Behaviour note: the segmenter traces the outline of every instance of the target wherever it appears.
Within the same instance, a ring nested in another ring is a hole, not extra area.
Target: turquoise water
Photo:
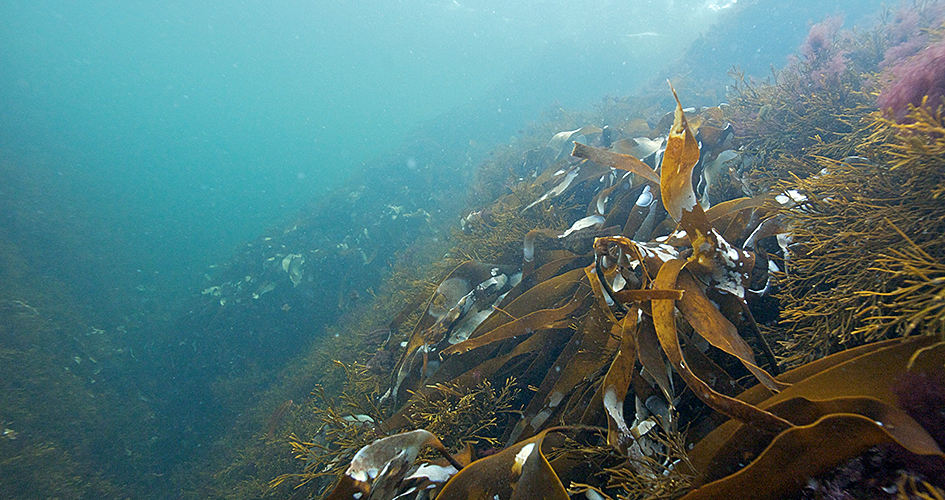
[[[122,251],[142,274],[170,274],[158,282],[167,286],[226,256],[237,245],[364,168],[374,158],[399,146],[408,132],[432,118],[455,111],[470,139],[504,140],[539,111],[552,106],[583,107],[605,95],[625,95],[637,89],[716,20],[720,2],[700,0],[665,2],[521,2],[432,0],[423,2],[181,2],[135,3],[113,1],[5,3],[0,12],[0,118],[3,124],[0,142],[7,157],[45,160],[29,169],[46,169],[68,197],[102,219],[89,232],[115,231],[129,246]],[[758,49],[771,52],[777,64],[792,45],[778,47],[763,39]],[[820,2],[816,11],[830,12],[831,4]],[[797,26],[799,38],[807,26]]]
[[[624,93],[641,80],[639,61],[659,54],[632,54],[621,40],[622,31],[656,30],[624,21],[640,9],[621,9],[618,2],[578,5],[434,2],[204,2],[96,2],[33,2],[4,5],[0,22],[3,146],[9,156],[46,157],[45,167],[93,214],[104,214],[100,223],[127,240],[144,273],[187,273],[227,255],[234,245],[253,236],[309,200],[334,187],[373,158],[398,146],[408,132],[420,123],[459,107],[489,100],[514,123],[545,105],[581,105],[607,92]],[[588,78],[579,67],[613,60],[611,71]],[[504,87],[508,100],[489,92]],[[498,125],[478,123],[485,130]]]
[[[114,390],[144,403],[156,413],[154,428],[168,428],[165,416],[181,413],[200,414],[177,441],[160,433],[160,447],[141,453],[137,463],[165,461],[155,471],[168,471],[228,425],[221,412],[200,392],[235,362],[225,355],[204,367],[174,350],[203,332],[163,330],[188,300],[212,284],[206,277],[264,232],[288,225],[302,210],[344,188],[398,181],[408,190],[427,171],[452,172],[477,165],[469,144],[480,154],[508,141],[544,110],[588,108],[605,96],[624,96],[636,92],[708,33],[731,30],[731,35],[708,51],[699,63],[721,75],[734,64],[764,76],[772,64],[778,68],[805,37],[810,23],[843,9],[850,24],[874,13],[880,2],[750,2],[762,15],[728,17],[734,8],[724,1],[484,1],[431,0],[376,2],[277,1],[217,2],[36,1],[0,3],[0,234],[5,252],[15,252],[32,278],[56,280],[82,311],[82,327],[104,328],[115,344],[151,355],[131,358],[110,380]],[[443,226],[457,219],[455,211],[436,212],[436,197],[425,192],[415,202]],[[353,215],[318,223],[355,234],[371,224]],[[270,357],[247,349],[244,357],[276,371],[290,354]],[[6,282],[3,301],[22,301],[29,294]],[[335,310],[313,320],[316,329],[338,317]],[[60,346],[64,360],[89,357]],[[110,472],[126,479],[138,471]],[[3,424],[15,421],[0,409]],[[403,202],[391,192],[391,205]]]

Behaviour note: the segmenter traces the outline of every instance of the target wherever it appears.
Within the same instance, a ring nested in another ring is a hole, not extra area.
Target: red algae
[[[908,114],[910,107],[929,106],[934,110],[940,106],[945,95],[945,39],[927,47],[914,56],[890,68],[886,73],[887,84],[876,99],[879,108],[886,111],[898,120],[902,120]]]

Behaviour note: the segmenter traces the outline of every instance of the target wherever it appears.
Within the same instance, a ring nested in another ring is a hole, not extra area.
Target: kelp
[[[630,172],[638,175],[657,184],[659,183],[660,179],[656,172],[642,161],[629,154],[625,154],[615,153],[575,142],[571,155],[578,158],[582,158],[590,160],[602,165]]]
[[[697,488],[683,498],[780,498],[846,460],[880,444],[899,447],[929,475],[945,473],[945,456],[933,437],[899,405],[888,380],[900,376],[925,376],[939,374],[945,365],[945,343],[929,336],[891,341],[824,358],[812,366],[790,371],[781,377],[794,383],[788,389],[765,399],[757,389],[739,396],[743,403],[763,407],[795,422],[774,437],[753,426],[734,421],[724,424],[700,442],[684,461],[673,462],[665,471],[674,476],[674,482],[652,481],[663,486],[677,485],[672,489],[677,495],[694,477]],[[574,457],[549,461],[543,447],[549,433],[569,430],[554,427],[458,470],[443,488],[440,498],[566,498],[560,474],[567,476],[575,467]],[[645,463],[651,472],[660,466],[642,454],[633,456],[624,468],[606,471],[612,474],[608,490],[617,494],[621,490],[640,491],[645,476],[639,476]],[[375,447],[385,448],[385,460],[413,454],[415,435],[435,443],[426,431],[414,431],[396,435],[396,442],[409,441],[404,451],[386,449],[395,437],[377,442],[361,451],[373,454]],[[397,468],[374,467],[373,480],[380,481],[383,476],[392,496],[408,486],[392,487],[392,478],[404,479],[408,464],[400,462]],[[328,498],[347,498],[352,484],[364,481],[364,467],[354,460],[347,475],[335,490],[345,495]],[[586,484],[577,486],[579,492],[598,488]]]
[[[752,314],[755,301],[773,287],[769,271],[784,269],[801,277],[806,254],[801,251],[808,227],[798,220],[837,208],[836,197],[813,197],[813,185],[858,161],[833,162],[825,174],[794,180],[808,185],[782,185],[781,192],[720,201],[703,208],[710,198],[696,195],[700,185],[709,184],[706,163],[725,156],[731,146],[724,108],[705,108],[690,119],[678,102],[658,151],[649,158],[626,160],[618,141],[575,146],[579,159],[558,160],[519,191],[536,197],[516,204],[501,201],[481,213],[534,214],[551,221],[549,199],[588,209],[568,209],[571,230],[546,227],[519,228],[521,266],[510,263],[512,251],[496,253],[494,262],[467,261],[442,280],[431,297],[410,306],[423,309],[402,349],[382,404],[385,415],[372,426],[379,435],[398,436],[423,428],[435,431],[455,452],[465,442],[480,459],[452,474],[437,498],[567,498],[566,487],[573,483],[601,495],[631,498],[657,469],[676,478],[661,494],[679,496],[695,478],[693,499],[717,491],[776,496],[797,489],[797,478],[821,474],[878,444],[902,446],[926,467],[936,467],[942,451],[879,381],[900,376],[914,367],[901,361],[924,356],[924,369],[942,362],[935,338],[923,337],[896,351],[881,345],[815,362],[780,376],[776,360]],[[885,272],[915,275],[902,297],[941,283],[923,238],[905,249],[888,251]],[[408,480],[419,465],[399,462],[388,467],[399,485],[355,492],[386,491],[387,497],[431,498],[440,486]],[[518,418],[474,417],[488,403],[474,402],[476,392],[513,377],[522,391],[506,391],[496,410]],[[862,379],[836,380],[841,367],[867,367],[881,356],[886,375],[870,374],[873,389],[845,390]],[[702,440],[690,463],[678,429],[716,411],[710,421],[733,420],[703,439],[712,424],[694,425],[687,437],[689,444]],[[591,428],[598,438],[580,450],[550,437]],[[932,305],[914,304],[911,319],[919,330],[940,316]],[[783,479],[770,482],[771,464],[802,455]],[[833,444],[814,457],[796,452],[819,440]],[[894,258],[911,255],[916,264],[899,269],[891,267]],[[748,373],[760,384],[737,398]],[[395,330],[417,314],[404,311],[391,327]],[[874,126],[874,143],[895,135]],[[824,435],[836,429],[844,439],[832,441]],[[598,469],[588,469],[586,461],[594,455]],[[659,173],[658,183],[640,165]],[[633,164],[634,175],[619,167]]]
[[[450,480],[437,498],[441,500],[446,500],[503,498],[512,500],[536,498],[551,500],[566,500],[568,496],[563,485],[543,453],[542,448],[549,430],[508,447],[493,456],[481,459],[464,468]]]
[[[772,439],[733,421],[724,424],[700,442],[690,455],[693,469],[701,471],[699,484],[706,484],[685,498],[778,498],[802,485],[810,477],[815,477],[874,446],[885,443],[900,446],[914,455],[927,457],[932,470],[945,471],[945,457],[933,438],[909,415],[900,409],[890,382],[910,373],[940,372],[945,365],[945,344],[930,336],[904,340],[894,340],[818,360],[816,369],[802,368],[786,373],[783,378],[794,382],[789,389],[758,402],[758,391],[743,394],[739,399],[791,419],[796,425]],[[773,478],[769,471],[776,466],[780,472]]]
[[[444,279],[430,300],[396,367],[388,396],[398,410],[377,426],[386,433],[423,424],[424,408],[435,407],[460,388],[513,375],[532,387],[518,423],[504,432],[507,442],[520,444],[543,435],[543,430],[562,423],[591,424],[608,421],[607,441],[619,452],[644,461],[647,447],[638,442],[658,424],[673,432],[676,393],[660,351],[664,351],[691,386],[701,381],[675,353],[682,352],[677,341],[674,348],[665,342],[665,317],[656,305],[681,301],[681,309],[707,338],[740,360],[772,388],[781,387],[759,366],[734,325],[704,295],[703,289],[734,294],[742,301],[754,260],[748,252],[734,248],[715,229],[695,197],[690,178],[701,158],[700,150],[679,103],[661,163],[661,208],[635,202],[660,218],[668,212],[681,222],[681,229],[657,242],[640,244],[621,236],[598,238],[591,249],[593,258],[568,255],[540,266],[519,281],[507,279],[515,271],[492,264],[464,263]],[[556,174],[573,180],[560,181],[541,198],[561,195],[591,179],[600,178],[599,189],[632,190],[640,197],[654,197],[645,190],[633,190],[633,179],[614,175],[608,167],[584,167],[579,163]],[[744,242],[758,224],[758,218],[739,217],[739,212],[760,210],[761,203],[733,203],[714,211],[711,216]],[[623,414],[627,393],[632,387],[638,408],[630,425]],[[680,281],[684,289],[675,289],[678,272],[686,262],[703,282],[687,277]],[[469,335],[456,335],[456,331],[480,315]],[[664,284],[657,276],[677,265],[673,279]],[[716,409],[729,408],[711,398],[705,398]],[[661,394],[662,404],[653,400],[652,386]],[[592,191],[585,198],[595,205],[599,196]],[[643,364],[643,378],[634,368],[639,358]],[[534,249],[525,256],[558,252]],[[702,396],[716,393],[703,382],[708,391],[696,391]],[[547,183],[553,180],[539,177],[535,183]],[[720,326],[724,333],[706,332]],[[639,321],[652,314],[653,320]],[[705,365],[701,352],[696,357]]]

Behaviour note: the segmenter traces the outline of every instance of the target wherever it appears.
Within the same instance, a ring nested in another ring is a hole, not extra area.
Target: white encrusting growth
[[[808,201],[807,197],[796,190],[791,189],[782,194],[776,196],[775,198],[778,203],[782,205],[787,205],[792,204],[799,204]]]
[[[744,298],[745,291],[743,284],[746,280],[750,269],[746,269],[748,260],[751,256],[747,252],[741,251],[730,244],[714,229],[711,229],[718,242],[720,252],[719,254],[723,260],[723,265],[719,266],[713,279],[718,283],[717,287],[721,290],[734,294],[740,298]]]
[[[442,466],[426,463],[420,465],[418,469],[404,479],[426,478],[433,482],[439,482],[441,483],[447,481],[450,477],[458,472],[452,465]]]
[[[523,466],[529,457],[535,449],[535,443],[529,443],[522,447],[522,449],[516,454],[514,459],[513,470],[520,474]]]

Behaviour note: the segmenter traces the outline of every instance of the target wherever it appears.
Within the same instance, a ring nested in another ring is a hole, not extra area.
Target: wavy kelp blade
[[[349,467],[327,499],[332,500],[357,500],[366,495],[376,498],[391,498],[398,493],[399,486],[422,448],[430,446],[442,453],[458,469],[463,468],[449,454],[436,436],[425,430],[420,429],[380,439],[358,451],[352,460]]]
[[[912,337],[904,339],[888,347],[879,349],[830,367],[809,377],[760,403],[759,407],[767,407],[793,397],[805,397],[809,399],[827,399],[836,397],[853,396],[871,397],[895,405],[897,400],[890,383],[906,372],[921,373],[925,370],[941,370],[945,365],[945,343],[939,342],[937,337],[932,337]],[[917,353],[929,353],[929,364],[921,369],[913,364],[910,369],[911,358]]]
[[[509,352],[486,359],[468,371],[453,379],[454,383],[462,385],[473,386],[485,378],[494,380],[501,379],[503,375],[515,376],[521,374],[507,369],[517,360],[522,359],[531,354],[548,348],[549,344],[562,341],[560,331],[552,330],[541,330],[534,333],[525,340],[517,345]]]
[[[583,268],[568,269],[579,264],[579,260],[563,259],[549,264],[535,271],[539,276],[540,282],[526,278],[521,283],[511,290],[504,301],[500,304],[501,312],[494,314],[480,325],[470,338],[474,339],[507,323],[523,317],[537,310],[558,308],[568,303],[571,298],[575,297],[581,287],[586,285],[581,278],[584,273]]]
[[[783,374],[778,379],[792,382],[792,386],[766,398],[760,397],[766,392],[757,387],[750,389],[737,398],[764,409],[771,408],[783,401],[795,398],[805,398],[809,400],[825,400],[847,397],[868,397],[896,406],[897,400],[891,389],[892,382],[909,370],[908,365],[911,358],[918,352],[929,352],[933,361],[925,363],[928,370],[934,369],[941,370],[945,360],[945,343],[939,342],[937,337],[914,337],[881,342],[876,346],[868,345],[831,355]],[[728,421],[711,432],[696,444],[690,455],[692,466],[698,471],[707,471],[721,448],[738,446],[730,443],[743,426],[742,422]],[[937,350],[927,350],[933,345]]]
[[[773,391],[779,391],[790,385],[776,380],[768,373],[757,365],[753,352],[745,340],[739,335],[736,327],[721,313],[716,305],[708,299],[702,289],[702,284],[685,269],[678,275],[676,286],[685,291],[681,298],[675,305],[694,330],[715,347],[738,359],[760,382]]]
[[[508,310],[512,302],[532,288],[569,271],[584,267],[587,257],[569,255],[551,259],[558,256],[555,254],[534,252],[534,260],[530,263],[537,267],[529,273],[523,271],[522,281],[508,292],[500,305],[504,310]],[[484,324],[480,327],[490,328]],[[538,306],[542,308],[548,308],[545,306]],[[545,257],[551,258],[547,261]]]
[[[711,387],[693,373],[683,358],[676,330],[675,315],[675,300],[652,300],[652,314],[660,344],[673,366],[700,400],[716,411],[769,432],[776,433],[791,427],[790,422],[758,408],[714,391]],[[665,263],[661,268],[654,284],[659,289],[674,289],[678,276],[687,262],[676,259]]]
[[[624,400],[630,385],[637,356],[637,335],[638,307],[632,307],[619,325],[615,325],[614,329],[621,337],[620,347],[601,385],[603,402],[608,421],[608,431],[607,440],[610,445],[620,450],[624,454],[635,436],[632,436],[623,414]]]
[[[575,269],[556,276],[552,277],[532,287],[508,303],[504,304],[473,332],[470,339],[475,343],[477,338],[518,319],[527,316],[536,310],[555,309],[567,306],[576,298],[579,303],[573,304],[576,312],[587,308],[591,300],[587,283],[581,279],[582,269]],[[484,343],[480,346],[483,350],[467,355],[463,350],[450,350],[454,355],[446,357],[436,376],[436,380],[447,381],[452,377],[473,369],[475,365],[491,355],[488,349],[494,346],[501,346],[503,343]],[[540,319],[542,315],[530,319],[530,321]],[[548,327],[558,327],[556,322]],[[508,342],[516,342],[513,338]]]
[[[896,338],[852,348],[818,359],[790,370],[777,376],[776,380],[793,385],[811,376],[854,358],[888,347],[901,344],[903,339]],[[772,396],[772,392],[762,385],[757,385],[738,395],[738,399],[757,406]]]
[[[565,500],[569,498],[562,483],[540,450],[547,433],[546,431],[507,448],[496,454],[476,461],[464,468],[449,481],[438,496],[436,500],[524,500],[528,499]]]
[[[779,434],[759,457],[737,473],[701,487],[683,497],[684,500],[695,500],[724,498],[728,500],[747,499],[777,499],[799,490],[810,478],[820,475],[875,446],[882,444],[896,445],[900,443],[882,426],[870,418],[861,415],[840,413],[827,415],[810,425],[794,427]],[[940,460],[945,460],[940,451],[928,448],[915,448],[908,451],[921,457],[934,457]]]
[[[942,453],[935,441],[922,426],[902,410],[879,400],[867,397],[846,397],[814,401],[801,397],[783,401],[769,408],[771,412],[789,419],[799,425],[811,425],[818,420],[831,414],[853,414],[863,416],[881,425],[897,443],[915,454]],[[770,436],[761,435],[753,429],[742,426],[736,434],[722,447],[717,450],[716,454],[701,472],[700,484],[717,480],[737,472],[743,464],[759,457],[771,441]]]
[[[572,156],[589,160],[601,165],[631,172],[644,178],[656,184],[660,184],[660,177],[655,171],[642,161],[631,155],[617,153],[575,142],[573,151],[571,153]]]

